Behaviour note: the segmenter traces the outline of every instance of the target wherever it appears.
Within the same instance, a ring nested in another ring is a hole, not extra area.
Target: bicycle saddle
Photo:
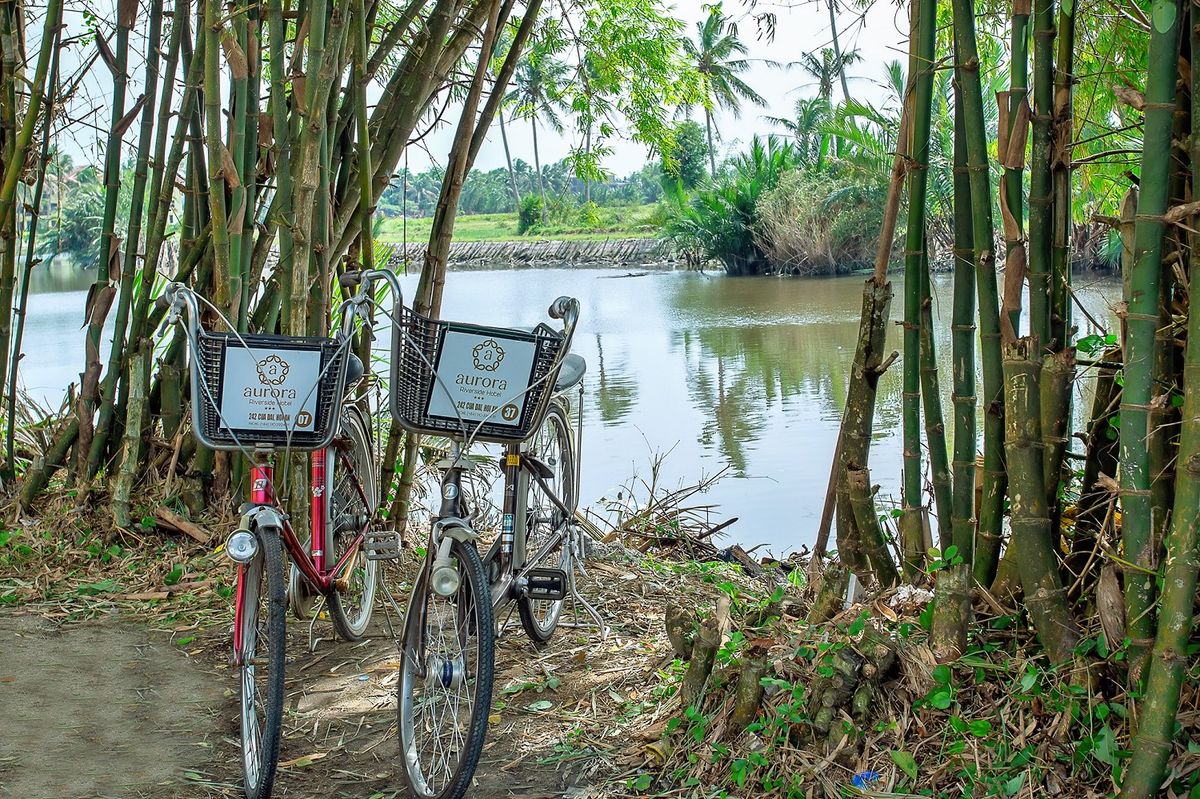
[[[355,354],[351,352],[347,354],[346,376],[345,383],[346,389],[352,386],[365,375],[365,368],[362,360]]]
[[[557,376],[554,388],[554,393],[561,393],[577,385],[582,379],[586,370],[586,362],[583,357],[573,353],[567,353]]]

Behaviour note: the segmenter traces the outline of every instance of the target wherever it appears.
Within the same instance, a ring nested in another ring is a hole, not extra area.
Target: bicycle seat
[[[586,370],[586,362],[584,358],[573,353],[568,353],[565,357],[556,379],[554,393],[561,393],[577,385],[582,379]]]
[[[346,376],[345,385],[347,389],[352,386],[364,376],[365,372],[365,368],[362,360],[355,354],[351,352],[347,354]]]

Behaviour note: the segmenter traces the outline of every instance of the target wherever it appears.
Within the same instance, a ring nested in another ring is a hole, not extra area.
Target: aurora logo
[[[492,372],[496,371],[505,357],[504,349],[493,339],[488,339],[473,348],[472,355],[474,367],[478,370]]]
[[[278,386],[285,382],[290,368],[290,364],[275,353],[259,361],[256,365],[259,380],[264,385]]]

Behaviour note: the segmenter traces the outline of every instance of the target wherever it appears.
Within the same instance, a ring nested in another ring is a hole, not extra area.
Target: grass
[[[454,240],[459,242],[504,241],[575,240],[579,241],[624,238],[647,238],[657,235],[659,227],[655,205],[599,207],[594,225],[582,220],[577,210],[569,211],[569,218],[563,221],[551,221],[522,236],[517,234],[517,214],[513,213],[459,215],[455,221]],[[424,241],[428,239],[433,217],[416,218],[410,217],[407,221],[407,241]],[[403,218],[390,218],[382,223],[379,239],[388,242],[401,242],[405,236]]]

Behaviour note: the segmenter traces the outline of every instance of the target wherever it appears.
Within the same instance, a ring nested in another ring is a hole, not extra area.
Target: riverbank
[[[482,799],[707,795],[837,798],[848,796],[1101,796],[1112,792],[1128,729],[1125,697],[1111,687],[1122,664],[1092,650],[1064,672],[1049,671],[1033,654],[1036,646],[1016,611],[980,594],[973,647],[957,662],[936,666],[928,644],[928,588],[900,587],[850,606],[775,568],[753,578],[732,564],[671,560],[663,553],[644,554],[617,541],[593,552],[581,590],[604,618],[603,634],[569,606],[557,635],[545,649],[536,649],[510,624],[499,642],[490,732],[471,795]],[[103,511],[76,513],[65,495],[0,544],[0,696],[30,709],[0,729],[0,796],[152,795],[166,799],[211,799],[240,796],[235,675],[227,661],[233,567],[215,547],[226,519],[205,519],[187,534],[150,524],[133,531],[101,531]],[[289,624],[287,703],[277,789],[300,799],[397,799],[403,794],[395,734],[398,611],[383,596],[365,642],[335,642],[328,621]],[[401,603],[416,562],[410,550],[404,562],[383,572],[390,592]],[[1175,758],[1181,774],[1196,768],[1195,754]],[[89,686],[103,683],[106,697],[99,708]],[[1194,708],[1198,694],[1191,682],[1183,706]]]
[[[562,268],[581,269],[614,268],[668,270],[686,266],[685,261],[670,244],[660,239],[643,237],[610,239],[466,241],[457,240],[451,244],[448,267],[455,270],[484,270],[530,268]],[[387,244],[389,268],[405,272],[405,265],[419,264],[427,248],[427,242],[409,242],[405,244],[394,242]]]
[[[586,216],[576,210],[559,219],[552,218],[523,233],[518,232],[518,216],[515,212],[488,214],[460,214],[455,218],[454,237],[455,242],[544,241],[577,241],[657,237],[661,230],[660,206],[656,204],[625,206],[595,207],[592,214]],[[393,218],[382,220],[377,238],[388,243],[406,241],[428,242],[433,217]]]

